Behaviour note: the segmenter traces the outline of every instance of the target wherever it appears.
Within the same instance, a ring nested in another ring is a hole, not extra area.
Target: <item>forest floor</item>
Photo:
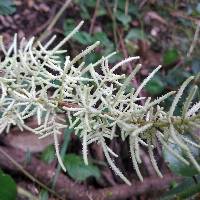
[[[143,95],[154,98],[172,90],[177,90],[185,79],[200,72],[199,30],[200,26],[200,3],[196,1],[183,0],[177,1],[167,0],[110,0],[76,0],[72,1],[56,0],[3,0],[0,4],[0,35],[8,48],[16,32],[19,40],[24,37],[28,39],[34,36],[41,39],[43,43],[47,42],[51,36],[57,35],[57,42],[62,39],[83,19],[84,24],[80,32],[67,43],[63,48],[68,50],[68,54],[73,57],[95,41],[99,40],[102,44],[96,50],[85,58],[85,63],[95,62],[102,56],[117,50],[118,54],[110,60],[111,64],[130,56],[140,56],[140,63],[144,66],[133,82],[132,87],[137,87],[141,82],[158,64],[163,66],[160,72],[150,81],[142,92]],[[110,145],[120,156],[115,162],[128,178],[134,181],[132,186],[125,185],[111,170],[107,165],[101,149],[96,145],[91,145],[89,152],[91,165],[87,166],[83,164],[81,152],[82,147],[79,138],[72,133],[68,133],[68,143],[65,155],[71,162],[67,174],[59,170],[55,156],[52,137],[40,140],[34,135],[28,132],[19,133],[20,131],[14,127],[9,134],[1,134],[0,139],[0,168],[12,177],[17,186],[17,200],[33,199],[37,200],[70,199],[116,199],[143,200],[157,199],[175,186],[184,178],[177,174],[171,173],[170,169],[162,155],[162,151],[158,149],[156,153],[157,162],[164,175],[163,179],[158,178],[151,165],[150,160],[145,149],[141,152],[143,161],[141,170],[145,178],[143,184],[139,181],[132,167],[128,148],[118,141],[113,141]],[[121,68],[120,73],[130,74],[134,67],[131,63]],[[55,17],[63,6],[67,7],[53,24]],[[167,109],[173,100],[169,98],[163,106]],[[60,149],[64,140],[66,140],[65,136],[60,136]],[[194,199],[200,198],[197,193]],[[196,84],[200,85],[199,80]]]

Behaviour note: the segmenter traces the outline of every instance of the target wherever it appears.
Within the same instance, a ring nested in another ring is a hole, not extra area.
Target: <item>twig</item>
[[[89,30],[89,34],[92,34],[93,32],[94,26],[96,19],[98,9],[100,2],[100,0],[97,0],[96,3],[95,9],[93,15],[91,22],[91,24]]]
[[[40,26],[35,29],[31,34],[34,36],[41,33],[43,31],[45,30],[43,29],[46,29],[54,17],[56,11],[56,7],[55,5],[52,9],[51,7],[51,14],[48,20]]]
[[[115,1],[115,5],[113,11],[114,11],[114,15],[113,16],[112,11],[109,6],[109,2],[106,0],[104,0],[105,4],[108,14],[110,17],[113,23],[112,22],[113,28],[113,33],[115,45],[117,48],[118,43],[117,40],[118,42],[117,37],[117,26],[115,16],[117,7],[116,3],[117,5],[117,1]]]
[[[187,54],[187,57],[190,57],[198,41],[199,34],[200,30],[200,22],[198,22],[196,28],[195,32],[194,37],[189,50]]]
[[[103,189],[99,189],[87,188],[86,186],[76,183],[72,181],[66,176],[62,174],[59,174],[55,187],[56,192],[63,196],[65,198],[76,200],[87,200],[91,199],[110,200],[115,200],[126,199],[132,196],[141,194],[145,192],[149,192],[157,190],[161,191],[167,188],[169,183],[174,180],[180,180],[180,178],[174,176],[166,173],[163,179],[152,177],[144,179],[144,182],[142,183],[138,181],[134,182],[132,186],[129,186],[125,184],[110,187]],[[33,156],[31,161],[32,162],[26,165],[24,163],[24,159],[25,153],[20,150],[13,149],[6,147],[0,147],[1,152],[6,152],[7,155],[11,155],[15,158],[16,162],[23,166],[23,168],[31,174],[47,184],[50,184],[52,178],[52,174],[54,174],[55,168],[49,165],[44,164],[44,163]],[[1,153],[0,156],[0,166],[9,170],[16,172],[23,172],[19,168],[14,165],[8,157]]]
[[[128,13],[129,5],[129,0],[126,0],[125,7],[125,14],[127,17]]]
[[[64,4],[52,20],[50,24],[49,24],[47,28],[41,35],[38,39],[38,41],[42,42],[43,41],[50,35],[52,29],[60,17],[71,2],[71,0],[66,0],[66,2]]]
[[[56,194],[53,190],[49,188],[44,184],[38,180],[33,176],[31,174],[33,173],[29,173],[28,170],[27,170],[21,165],[25,165],[24,162],[25,154],[21,157],[17,158],[20,159],[20,162],[15,160],[16,159],[12,159],[14,158],[9,155],[14,155],[12,154],[7,153],[7,151],[3,150],[5,149],[1,147],[0,150],[1,154],[5,157],[7,158],[10,163],[10,165],[17,169],[21,172],[32,181],[36,183],[40,186],[45,189],[49,192],[56,196],[58,199],[62,199],[63,200],[60,196]]]
[[[170,12],[171,15],[175,17],[180,17],[185,19],[190,20],[195,23],[197,24],[200,23],[200,20],[190,16],[184,14],[183,12],[179,11],[180,12],[175,11],[174,12]]]

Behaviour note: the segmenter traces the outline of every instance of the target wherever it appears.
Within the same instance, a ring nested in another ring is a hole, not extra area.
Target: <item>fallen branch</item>
[[[56,183],[55,188],[56,193],[57,193],[65,198],[69,199],[78,200],[87,200],[91,199],[100,200],[116,200],[125,199],[135,195],[137,195],[148,192],[155,191],[155,190],[160,191],[166,189],[171,181],[181,179],[167,173],[163,179],[157,178],[152,177],[144,179],[143,183],[138,181],[129,186],[125,184],[115,186],[103,189],[88,188],[84,185],[79,184],[74,182],[67,177],[63,174],[59,174],[58,179]],[[0,167],[1,167],[18,173],[22,171],[1,152],[5,152],[14,158],[16,162],[23,166],[24,170],[28,171],[31,174],[36,178],[47,185],[50,185],[52,178],[55,174],[55,169],[51,165],[47,165],[38,159],[32,156],[31,162],[27,164],[24,163],[25,153],[17,148],[17,150],[12,148],[4,147],[0,147]]]

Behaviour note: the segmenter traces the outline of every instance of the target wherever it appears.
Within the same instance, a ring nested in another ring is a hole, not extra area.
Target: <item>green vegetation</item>
[[[46,130],[52,125],[47,123],[45,128],[41,126],[48,113],[51,117],[56,113],[67,115],[67,123],[59,119],[55,125],[60,133],[64,132],[64,137],[55,142],[56,152],[52,143],[35,156],[43,162],[55,167],[58,156],[60,164],[55,169],[55,174],[48,185],[54,190],[60,174],[64,174],[60,168],[66,169],[66,176],[76,183],[92,185],[98,189],[121,183],[112,171],[110,181],[105,175],[109,170],[108,164],[127,184],[131,180],[142,180],[151,175],[143,170],[146,164],[142,159],[142,155],[149,156],[156,173],[160,176],[165,175],[169,169],[174,175],[182,177],[182,179],[169,184],[167,193],[161,195],[161,199],[188,199],[197,197],[200,189],[199,167],[200,163],[199,136],[199,113],[200,87],[199,29],[200,3],[196,1],[148,1],[142,5],[142,1],[116,0],[109,1],[105,0],[75,0],[54,26],[49,32],[57,35],[59,39],[51,42],[50,47],[55,46],[75,28],[80,21],[84,19],[84,25],[61,49],[67,49],[67,55],[71,57],[66,59],[66,53],[58,52],[46,57],[48,70],[40,68],[38,76],[29,75],[44,61],[42,57],[36,57],[41,53],[37,44],[37,40],[30,42],[27,52],[28,58],[27,65],[17,69],[14,64],[26,60],[26,55],[14,59],[12,55],[17,47],[17,39],[14,39],[13,46],[10,51],[10,55],[1,54],[1,64],[0,69],[8,72],[4,80],[1,74],[1,103],[4,102],[4,108],[0,110],[1,117],[0,132],[12,132],[13,125],[17,125],[19,129],[30,130],[42,137],[52,134]],[[49,0],[43,1],[35,0],[32,5],[20,4],[10,0],[1,0],[0,5],[0,17],[13,17],[25,8],[30,9],[50,18],[48,11],[44,14],[40,7],[34,10],[36,5],[51,6],[55,5],[56,14],[61,4]],[[19,99],[13,105],[13,109],[17,109],[23,118],[35,109],[35,116],[37,123],[42,128],[36,129],[23,125],[22,121],[13,119],[15,123],[5,124],[4,114],[11,96]],[[19,178],[9,170],[5,173],[11,173],[14,178],[1,171],[0,176],[0,199],[5,200],[16,199],[18,183],[25,178]],[[116,79],[119,87],[111,84],[114,79],[106,85],[103,85],[104,93],[97,88],[101,81],[97,74],[101,75],[106,65],[110,70],[118,63],[126,58],[140,55],[140,60],[134,60],[135,64],[126,62],[109,75],[111,79],[116,75],[126,74],[122,79]],[[102,97],[94,108],[102,113],[93,115],[89,112],[89,123],[86,117],[75,113],[81,112],[76,105],[86,108],[79,94],[89,93],[88,102],[94,91]],[[135,100],[135,105],[139,111],[127,108],[130,113],[134,113],[132,120],[119,109],[126,107],[127,102],[131,102],[128,95],[132,98],[143,81],[160,63],[163,67],[146,83],[138,94],[137,98],[143,96],[152,98]],[[73,67],[80,67],[80,71],[72,70],[69,78],[80,78],[77,82],[79,89],[71,83],[62,84],[62,77],[54,73],[60,66],[59,73],[64,74],[65,69],[71,61],[81,52],[85,55],[73,63]],[[65,98],[65,92],[58,90],[57,95],[52,95],[50,102],[46,102],[42,95],[44,91],[55,92],[59,87],[63,89],[66,85],[74,89],[71,95],[77,99],[66,107],[62,100],[68,103]],[[42,98],[32,103],[30,108],[24,103],[34,92],[33,87]],[[15,80],[14,74],[9,74],[9,70],[14,69],[16,73],[27,66],[31,67],[32,72],[25,76],[26,70]],[[39,195],[35,194],[41,200],[48,200],[53,193],[39,187],[41,191]],[[141,107],[155,102],[157,96],[161,97],[167,93],[171,94],[148,109],[142,111]],[[90,145],[93,141],[95,146],[101,146],[106,159],[101,157]],[[0,35],[9,34],[13,31],[4,25],[0,25]],[[171,91],[178,91],[186,79],[184,93],[180,93],[181,98],[172,94]],[[139,63],[144,65],[134,78],[129,76]],[[104,58],[114,51],[118,53],[109,58],[109,64]],[[118,113],[112,105],[112,99],[119,101],[117,105]],[[36,33],[36,37],[42,35],[47,26]],[[90,46],[92,51],[88,54],[81,51]],[[94,66],[101,58],[106,64]],[[45,36],[41,43],[45,44],[51,38]],[[47,107],[57,107],[54,112],[48,112]],[[132,132],[128,130],[132,124],[138,126]],[[29,164],[35,155],[30,152],[30,160],[25,163]],[[138,141],[142,141],[144,145],[148,146],[147,151]],[[130,156],[131,154],[134,170],[130,169],[131,161]],[[100,41],[100,46],[93,45],[96,41]],[[107,191],[108,196],[113,196],[112,192]],[[136,134],[140,137],[132,137],[131,133]],[[98,104],[102,104],[104,108],[99,109]],[[113,163],[123,168],[119,170]],[[115,110],[117,114],[113,115],[111,110]],[[101,123],[101,128],[98,127],[97,121]],[[95,73],[89,70],[88,64]],[[89,128],[96,130],[90,133]],[[109,100],[109,92],[113,94]],[[166,166],[161,165],[163,159]],[[41,26],[39,21],[35,26]],[[124,81],[128,76],[129,82]],[[9,46],[5,42],[5,49]],[[50,83],[51,89],[46,87]],[[3,94],[5,88],[7,95]],[[81,70],[86,70],[82,75]],[[194,164],[188,166],[188,162]],[[25,113],[26,107],[29,112]],[[81,67],[82,62],[86,63]],[[38,49],[34,49],[34,44]],[[101,102],[104,97],[105,102]],[[98,135],[103,135],[102,139]]]

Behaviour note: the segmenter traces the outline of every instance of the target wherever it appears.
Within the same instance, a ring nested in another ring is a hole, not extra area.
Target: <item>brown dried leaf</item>
[[[46,137],[42,139],[38,139],[38,136],[32,133],[27,131],[21,132],[19,130],[19,134],[13,134],[11,133],[5,136],[4,141],[6,144],[12,147],[20,149],[24,151],[30,150],[29,151],[34,153],[38,152],[42,152],[47,146],[54,143],[53,137],[52,136]],[[62,136],[60,135],[58,135],[59,140],[61,140]]]

